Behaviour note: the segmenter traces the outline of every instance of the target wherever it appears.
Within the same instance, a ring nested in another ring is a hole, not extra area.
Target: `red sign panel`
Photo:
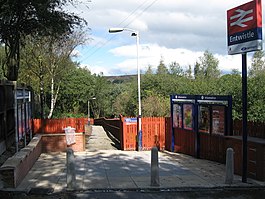
[[[255,0],[239,6],[227,11],[228,30],[228,34],[230,35],[235,33],[240,32],[258,27],[262,27],[262,21],[261,4],[261,0]]]
[[[227,11],[227,20],[228,42],[228,53],[231,54],[243,53],[262,49],[262,17],[261,0],[254,0],[234,8]]]

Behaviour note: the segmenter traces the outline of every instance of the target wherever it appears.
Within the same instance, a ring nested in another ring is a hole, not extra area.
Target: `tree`
[[[40,102],[40,106],[38,107],[40,110],[40,118],[44,118],[45,113],[44,109],[45,99],[45,91],[47,87],[45,89],[45,85],[47,85],[47,70],[45,66],[46,62],[46,58],[48,57],[48,53],[46,48],[43,46],[48,44],[47,43],[45,39],[39,39],[28,36],[26,40],[25,45],[22,51],[21,52],[21,66],[20,77],[18,78],[19,82],[22,82],[32,86],[34,90],[35,90],[38,97],[38,101]],[[45,82],[46,79],[46,84]]]
[[[164,61],[161,57],[160,61],[159,65],[158,65],[156,74],[168,74],[169,72],[165,64],[164,65]]]
[[[50,100],[48,118],[51,118],[55,107],[60,89],[62,79],[64,79],[68,68],[71,63],[70,58],[74,49],[79,45],[82,45],[86,40],[85,33],[81,31],[76,31],[71,34],[62,36],[60,38],[56,39],[53,37],[48,36],[44,37],[27,37],[24,49],[22,52],[22,64],[24,63],[24,67],[29,73],[33,73],[35,77],[39,79],[40,103],[41,114],[41,118],[44,118],[44,88],[45,86],[44,79],[46,79],[46,89],[48,84],[51,89],[47,89],[48,97],[46,98]]]
[[[195,77],[199,75],[203,75],[206,78],[217,78],[219,77],[221,73],[219,69],[218,70],[219,60],[213,56],[213,54],[206,50],[203,55],[204,56],[199,57],[199,63],[196,63],[195,68],[195,73],[196,71]]]
[[[187,71],[186,69],[185,75],[188,79],[192,79],[192,70],[191,65],[189,65]]]
[[[176,76],[183,76],[184,72],[180,65],[178,64],[180,63],[172,62],[169,66],[169,73]]]
[[[59,39],[55,40],[50,37],[46,38],[48,39],[48,44],[47,48],[48,52],[47,63],[46,67],[48,72],[50,76],[50,93],[51,97],[50,106],[50,110],[47,118],[51,118],[53,113],[58,95],[60,88],[60,84],[63,77],[64,79],[64,74],[67,70],[67,62],[69,62],[70,57],[74,49],[79,45],[80,45],[84,44],[85,40],[86,40],[83,32],[75,32],[75,34],[67,35],[65,35]]]
[[[4,43],[5,49],[5,56],[6,58],[2,66],[4,73],[5,77],[9,80],[16,81],[18,77],[18,72],[20,64],[20,49],[21,45],[23,46],[23,42],[26,36],[30,35],[47,36],[57,37],[67,33],[71,33],[75,26],[79,26],[85,21],[76,15],[72,13],[68,13],[63,10],[63,6],[74,2],[74,0],[0,0],[0,42]]]
[[[198,79],[199,77],[203,77],[203,70],[201,68],[200,64],[197,62],[196,61],[194,68],[194,75],[195,79]]]
[[[67,72],[61,80],[60,93],[58,94],[58,98],[55,111],[54,112],[55,116],[60,115],[78,115],[82,114],[83,115],[87,115],[87,110],[88,100],[94,97],[95,93],[95,76],[91,74],[91,72],[86,68],[82,68],[76,63],[69,63]],[[94,100],[92,100],[91,103],[92,104]]]
[[[92,103],[91,109],[94,114],[94,117],[97,118],[107,115],[106,108],[107,110],[107,106],[110,106],[109,93],[111,90],[110,84],[108,83],[106,79],[103,75],[103,73],[98,74],[100,75],[95,75],[95,79],[94,86],[95,84],[94,91],[94,96],[96,99],[97,100],[93,100],[93,105]]]
[[[242,115],[242,95],[241,90],[242,92],[241,85],[241,75],[237,73],[231,73],[233,74],[228,74],[224,75],[217,80],[216,89],[215,87],[216,93],[216,94],[221,95],[232,95],[233,119],[241,119]]]
[[[149,74],[149,75],[153,74],[152,66],[150,65],[149,64],[147,70],[145,74]]]
[[[169,116],[170,111],[169,106],[168,99],[156,93],[151,91],[152,92],[149,92],[147,97],[142,101],[143,113],[144,116],[147,117],[154,117]]]
[[[251,66],[249,70],[249,75],[253,77],[254,76],[258,75],[261,72],[265,72],[265,64],[264,55],[265,55],[264,51],[257,51],[253,54]]]

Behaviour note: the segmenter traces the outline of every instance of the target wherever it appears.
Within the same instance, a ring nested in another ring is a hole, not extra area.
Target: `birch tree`
[[[72,56],[74,56],[73,52],[77,46],[84,44],[86,40],[85,33],[81,31],[80,31],[68,36],[70,35],[65,35],[65,36],[58,40],[54,40],[53,38],[47,38],[50,40],[48,48],[49,55],[47,58],[47,63],[46,67],[49,74],[50,80],[50,110],[47,118],[51,118],[55,107],[57,98],[58,98],[58,94],[60,90],[60,86],[62,78],[64,77],[63,74],[68,72],[67,71],[67,63],[71,57]]]
[[[25,49],[23,52],[23,60],[25,63],[25,68],[28,74],[32,74],[39,79],[39,86],[41,110],[41,117],[44,118],[45,117],[44,108],[44,92],[49,94],[48,100],[49,98],[49,111],[47,115],[48,118],[51,118],[53,113],[60,90],[61,84],[61,80],[65,77],[65,73],[67,73],[70,60],[72,56],[74,56],[73,52],[77,46],[85,43],[87,39],[85,32],[80,30],[75,32],[71,34],[66,34],[59,38],[55,38],[51,36],[43,37],[28,38]]]

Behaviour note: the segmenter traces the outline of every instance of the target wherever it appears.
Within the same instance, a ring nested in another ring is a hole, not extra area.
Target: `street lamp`
[[[138,84],[138,150],[142,150],[142,133],[141,116],[141,100],[140,83],[140,75],[139,58],[139,32],[135,30],[127,28],[110,28],[109,31],[109,33],[115,33],[119,32],[126,31],[132,32],[131,36],[135,36],[136,38],[137,56],[137,66]]]
[[[90,125],[90,100],[94,100],[97,98],[93,97],[89,99],[88,100],[88,125]]]

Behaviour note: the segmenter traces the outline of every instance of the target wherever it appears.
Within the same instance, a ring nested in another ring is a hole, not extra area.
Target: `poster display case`
[[[225,120],[225,116],[226,118],[225,114],[226,110],[225,112],[225,106],[213,106],[212,109],[212,133],[215,134],[224,135],[225,133],[225,126],[226,128]]]
[[[203,106],[199,106],[199,131],[202,132],[206,133],[210,133],[210,110],[209,106],[201,105]]]
[[[174,104],[173,107],[173,127],[176,128],[182,128],[182,106],[179,104]]]
[[[171,103],[172,132],[171,141],[171,150],[180,152],[198,157],[206,157],[212,160],[219,158],[222,163],[223,159],[222,151],[224,136],[231,135],[232,133],[232,96],[199,95],[170,95]],[[218,156],[219,151],[222,157]]]
[[[193,105],[191,104],[184,104],[183,107],[183,118],[184,116],[183,125],[184,129],[188,130],[192,130],[193,128]]]

